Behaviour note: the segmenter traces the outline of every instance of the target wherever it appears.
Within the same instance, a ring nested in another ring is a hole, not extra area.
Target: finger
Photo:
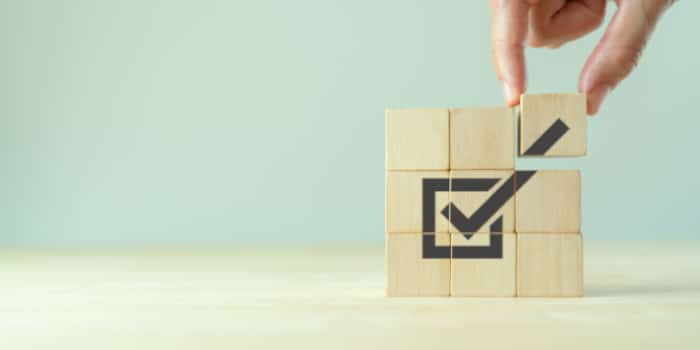
[[[535,47],[546,47],[555,48],[589,33],[599,27],[605,16],[606,0],[549,0],[541,2],[530,10],[530,32],[528,36],[528,45]]]
[[[529,29],[527,40],[528,45],[532,47],[545,47],[547,44],[553,32],[547,28],[551,25],[552,19],[562,8],[566,6],[567,0],[544,0],[530,9],[529,18]]]
[[[492,46],[493,60],[497,75],[502,84],[504,98],[509,106],[516,106],[519,102],[519,96],[525,91],[526,81],[526,73],[524,51],[524,43],[528,28],[528,11],[531,3],[537,2],[537,0],[491,0],[492,20]]]
[[[610,91],[618,85],[637,65],[646,44],[658,20],[664,11],[673,1],[661,2],[656,0],[652,1],[644,1],[636,0],[628,1],[618,0],[618,9],[605,33],[584,66],[579,81],[579,91],[586,93],[588,102],[588,114],[593,115],[598,112],[603,101]]]

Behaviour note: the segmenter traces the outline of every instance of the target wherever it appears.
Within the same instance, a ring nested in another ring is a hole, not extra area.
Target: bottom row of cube
[[[492,296],[571,297],[583,295],[583,253],[581,233],[480,233],[471,235],[457,234],[387,233],[386,238],[386,296]],[[425,244],[434,244],[434,250],[445,254],[425,257]],[[480,247],[473,256],[458,255],[467,247]],[[491,256],[484,248],[493,247]]]

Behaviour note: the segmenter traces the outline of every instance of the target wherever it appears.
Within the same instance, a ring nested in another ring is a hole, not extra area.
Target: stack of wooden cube
[[[391,109],[386,111],[386,190],[385,197],[386,295],[394,296],[583,296],[583,260],[581,226],[581,179],[579,170],[515,170],[515,155],[531,157],[582,156],[586,154],[586,96],[579,94],[534,94],[522,96],[519,110],[506,107],[442,109]]]

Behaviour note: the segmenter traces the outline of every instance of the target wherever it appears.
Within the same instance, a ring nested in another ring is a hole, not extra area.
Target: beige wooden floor
[[[383,247],[294,247],[270,249],[225,247],[112,249],[0,249],[0,349],[256,349],[261,348],[346,349],[491,349],[495,348],[572,349],[612,348],[617,349],[700,349],[700,242],[635,242],[621,243],[586,241],[585,281],[587,297],[580,299],[470,299],[466,298],[384,299]]]

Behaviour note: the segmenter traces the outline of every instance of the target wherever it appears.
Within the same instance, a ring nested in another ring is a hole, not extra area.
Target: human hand
[[[526,72],[524,52],[525,39],[529,46],[555,48],[585,35],[598,28],[604,19],[606,0],[490,0],[492,19],[492,42],[493,60],[497,75],[503,86],[503,94],[507,104],[513,107],[519,103],[519,96],[526,91]],[[579,91],[587,95],[587,111],[590,116],[596,114],[608,93],[634,69],[657,22],[664,12],[676,0],[615,0],[618,8],[605,33],[586,62],[580,75],[578,86]]]

